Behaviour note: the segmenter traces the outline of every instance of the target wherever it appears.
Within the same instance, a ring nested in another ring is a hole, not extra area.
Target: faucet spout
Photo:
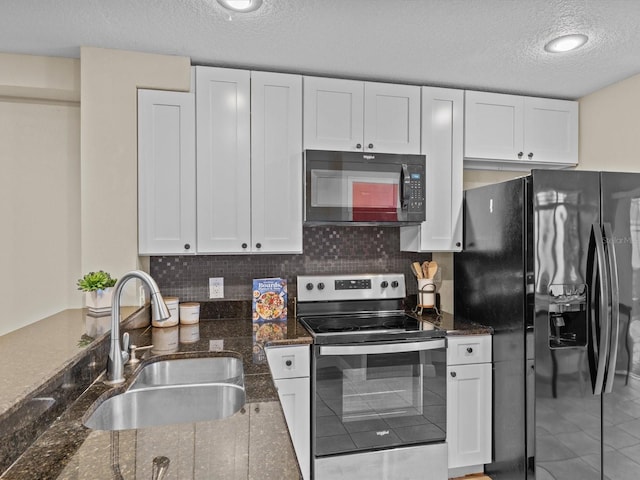
[[[111,320],[110,347],[106,372],[106,383],[110,385],[117,385],[124,382],[123,370],[129,354],[125,348],[123,351],[120,340],[120,299],[121,293],[126,282],[131,279],[135,278],[141,281],[147,286],[150,291],[150,299],[154,307],[155,314],[154,320],[163,320],[170,317],[170,313],[165,304],[157,284],[150,275],[145,272],[139,270],[135,270],[124,274],[118,281],[114,287],[114,291],[111,310]]]

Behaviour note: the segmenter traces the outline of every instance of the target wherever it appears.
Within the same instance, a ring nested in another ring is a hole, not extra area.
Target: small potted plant
[[[85,292],[86,304],[90,312],[97,313],[103,313],[109,311],[111,307],[113,286],[117,283],[117,279],[110,277],[112,276],[108,273],[101,270],[97,272],[90,272],[77,281],[78,290]]]

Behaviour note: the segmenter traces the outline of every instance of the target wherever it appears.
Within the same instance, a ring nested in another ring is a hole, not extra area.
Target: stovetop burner
[[[333,333],[340,332],[353,331],[358,330],[358,327],[351,325],[338,326],[330,325],[321,325],[316,328],[316,332],[323,333]]]
[[[394,340],[409,340],[413,338],[439,336],[439,330],[404,313],[391,316],[363,315],[344,315],[299,317],[298,319],[311,333],[317,343],[347,343]]]

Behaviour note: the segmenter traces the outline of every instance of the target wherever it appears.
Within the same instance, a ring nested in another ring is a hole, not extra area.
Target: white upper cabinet
[[[195,116],[194,95],[189,93],[149,90],[138,90],[138,245],[139,255],[196,254],[196,239],[195,154]]]
[[[376,152],[415,154],[420,153],[420,87],[415,86],[367,82],[318,77],[304,77],[304,149]]]
[[[528,160],[535,161],[574,165],[578,164],[578,144],[579,138],[578,123],[578,102],[529,97],[524,97],[524,152]]]
[[[465,130],[464,145],[465,167],[472,168],[504,169],[525,170],[536,167],[545,168],[564,168],[578,164],[578,102],[570,101],[472,91],[465,91]]]
[[[363,82],[356,81],[304,76],[304,149],[356,151],[362,151],[364,120],[363,114],[364,106],[364,97]]]
[[[252,113],[251,134],[251,148],[252,250],[257,252],[302,253],[303,196],[302,187],[302,76],[261,72],[251,72],[251,109]]]
[[[422,87],[422,152],[426,157],[426,221],[419,225],[400,228],[400,242],[402,250],[422,252],[447,251],[460,251],[462,247],[462,207],[463,175],[463,120],[464,92],[460,90],[430,87]]]
[[[198,253],[233,253],[241,251],[250,251],[251,237],[250,212],[251,206],[250,163],[250,71],[205,67],[196,67],[197,183],[197,203]]]
[[[396,153],[403,154],[420,154],[420,87],[404,85],[364,82],[364,136],[363,141],[364,151]]]
[[[198,253],[300,253],[302,249],[302,76],[196,66],[197,167],[198,215]]]

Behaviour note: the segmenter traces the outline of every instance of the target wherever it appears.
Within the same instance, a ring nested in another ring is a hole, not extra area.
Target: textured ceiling
[[[213,0],[1,0],[0,5],[0,52],[79,57],[80,45],[189,56],[193,63],[340,77],[496,91],[575,99],[640,72],[640,0],[266,0],[258,12],[229,15]],[[574,32],[586,33],[591,40],[581,50],[563,55],[546,53],[542,47],[551,37]]]

